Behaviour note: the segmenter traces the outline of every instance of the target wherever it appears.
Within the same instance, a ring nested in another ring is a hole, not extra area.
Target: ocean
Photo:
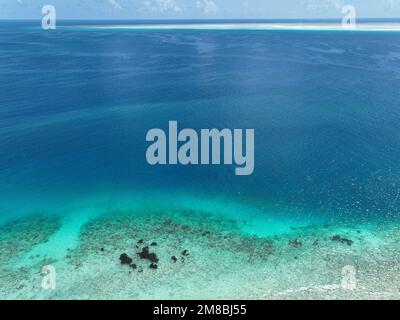
[[[150,208],[159,212],[184,208],[200,219],[204,212],[242,221],[241,233],[258,237],[290,235],[300,228],[333,224],[342,228],[350,223],[365,224],[387,222],[392,225],[399,221],[400,195],[400,89],[400,32],[272,30],[145,30],[81,28],[82,25],[107,24],[93,21],[59,22],[56,31],[43,31],[36,22],[1,21],[0,30],[0,220],[9,221],[14,218],[40,214],[46,216],[66,216],[73,212],[80,216],[72,227],[76,232],[94,215],[110,210],[132,210]],[[177,121],[180,129],[255,129],[255,167],[252,176],[235,176],[234,165],[149,165],[146,160],[146,133],[153,128],[168,130],[168,121]],[[72,248],[69,242],[63,250],[56,244],[51,255]],[[78,234],[71,242],[80,242]]]

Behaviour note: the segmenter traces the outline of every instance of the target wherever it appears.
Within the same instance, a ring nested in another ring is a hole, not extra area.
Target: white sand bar
[[[321,31],[396,31],[400,31],[400,23],[358,23],[355,27],[343,26],[337,23],[285,23],[208,23],[204,24],[200,23],[194,24],[142,24],[120,25],[86,25],[66,26],[66,28],[102,29],[111,29],[154,30],[298,30]]]

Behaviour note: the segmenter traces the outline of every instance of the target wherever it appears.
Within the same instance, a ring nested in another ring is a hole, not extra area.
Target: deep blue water
[[[99,193],[104,194],[150,192],[165,194],[172,201],[184,194],[219,197],[265,208],[305,211],[315,215],[333,214],[338,217],[397,216],[400,210],[400,33],[369,32],[263,31],[89,30],[67,29],[60,27],[55,31],[44,31],[35,25],[4,21],[0,25],[0,208],[3,212],[19,207],[26,211],[31,206],[54,202],[55,206]],[[181,128],[255,128],[255,172],[252,176],[240,177],[234,175],[234,166],[151,166],[147,164],[145,135],[149,129],[159,127],[167,130],[168,120],[177,120]]]

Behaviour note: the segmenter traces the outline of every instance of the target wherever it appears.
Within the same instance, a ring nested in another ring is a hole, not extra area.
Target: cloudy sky
[[[175,19],[180,18],[185,19],[242,18],[263,18],[267,19],[292,18],[341,18],[341,7],[348,4],[355,5],[358,17],[375,17],[379,18],[400,17],[400,0],[44,0],[0,0],[0,19],[19,19],[25,18],[32,19],[41,19],[41,6],[48,4],[55,5],[59,19],[106,18],[114,19],[118,18],[125,19]]]

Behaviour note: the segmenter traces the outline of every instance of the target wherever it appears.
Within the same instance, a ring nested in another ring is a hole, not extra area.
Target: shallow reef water
[[[30,250],[39,243],[49,241],[60,229],[59,220],[41,219],[31,217],[3,226],[1,240],[2,256],[16,258],[26,255],[26,265],[14,265],[11,259],[2,260],[8,263],[2,265],[1,298],[32,299],[196,299],[308,299],[312,298],[333,299],[339,298],[360,299],[378,298],[383,299],[399,298],[398,281],[399,267],[397,262],[400,257],[399,244],[400,226],[395,224],[318,225],[297,229],[294,233],[269,236],[256,236],[243,233],[240,222],[218,215],[186,209],[179,210],[149,211],[143,209],[135,211],[106,211],[87,221],[80,229],[76,246],[68,248],[65,257],[58,259],[45,254],[40,257],[30,257]],[[42,276],[41,267],[48,264],[54,266],[57,273],[57,290],[43,290],[41,286]],[[357,277],[357,289],[349,290],[342,286],[344,268],[349,266],[355,270]],[[18,249],[8,250],[15,240],[21,245]],[[30,243],[26,247],[20,243]]]

